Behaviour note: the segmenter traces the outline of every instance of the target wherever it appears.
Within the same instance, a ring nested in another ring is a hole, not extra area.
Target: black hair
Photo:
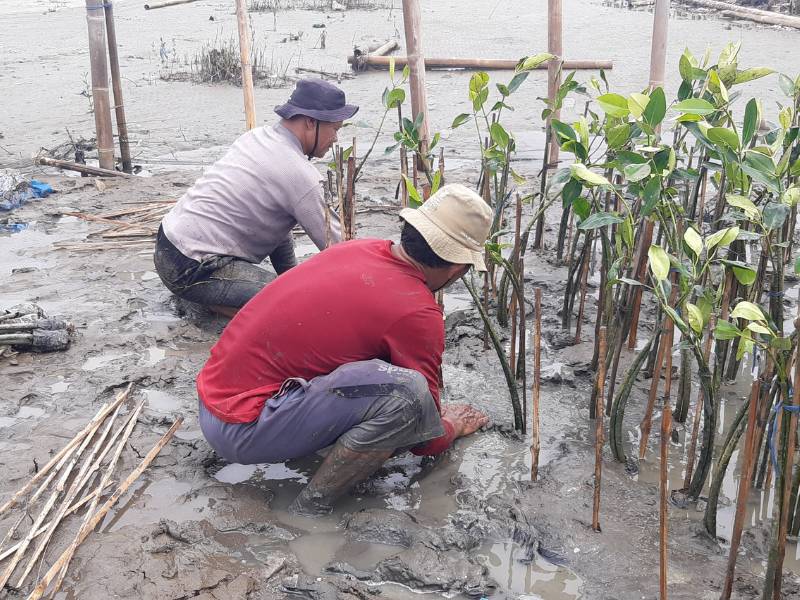
[[[435,253],[425,239],[417,229],[404,220],[401,232],[401,245],[405,252],[415,261],[425,266],[433,268],[444,268],[452,266],[456,264],[443,259]]]

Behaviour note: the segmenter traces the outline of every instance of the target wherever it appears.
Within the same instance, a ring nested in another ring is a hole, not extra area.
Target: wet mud
[[[51,315],[67,317],[76,325],[75,339],[67,352],[37,355],[21,354],[0,361],[3,402],[0,407],[1,495],[9,494],[84,424],[100,403],[132,380],[136,397],[147,401],[123,468],[129,468],[180,413],[187,417],[182,431],[78,551],[64,589],[66,598],[376,598],[416,598],[419,592],[450,598],[640,599],[657,597],[657,485],[649,455],[635,474],[605,455],[600,535],[590,529],[593,462],[592,427],[588,419],[590,341],[579,344],[559,329],[563,271],[545,249],[526,283],[543,287],[544,371],[541,416],[543,439],[539,482],[530,482],[529,439],[512,432],[513,416],[496,355],[483,349],[482,327],[459,283],[446,296],[445,402],[471,402],[491,415],[491,425],[436,459],[397,456],[344,499],[330,517],[311,519],[290,516],[285,510],[322,459],[315,456],[278,465],[233,465],[216,458],[199,433],[194,378],[226,322],[178,304],[153,276],[151,252],[109,248],[89,253],[56,249],[53,242],[82,242],[97,226],[61,215],[69,210],[98,211],[123,204],[173,197],[194,178],[188,173],[110,182],[102,192],[85,178],[50,178],[58,194],[14,213],[30,225],[25,231],[0,237],[4,302],[36,301]],[[670,591],[673,598],[715,598],[722,582],[727,548],[702,534],[701,513],[693,507],[670,510]],[[735,598],[757,598],[765,544],[764,512],[754,511],[741,558]],[[359,212],[359,236],[396,237],[396,211],[387,207],[392,189],[378,186],[370,191],[379,205]],[[638,444],[637,429],[650,381],[639,381],[625,418],[632,447]],[[682,477],[684,435],[672,447],[671,479],[678,488]],[[786,573],[785,598],[800,598],[796,577]],[[726,393],[725,415],[732,414],[741,390]],[[796,547],[789,545],[786,569],[794,569]],[[723,537],[733,511],[719,513]],[[733,498],[737,481],[734,474],[724,494]],[[49,559],[65,540],[56,540]],[[589,339],[591,313],[584,324]],[[300,234],[298,247],[309,244]]]

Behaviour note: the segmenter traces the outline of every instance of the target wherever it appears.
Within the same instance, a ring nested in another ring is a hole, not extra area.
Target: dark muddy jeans
[[[298,378],[288,379],[276,395],[267,400],[259,418],[252,423],[234,424],[224,422],[209,412],[201,401],[199,409],[200,426],[205,437],[214,450],[227,461],[243,464],[274,463],[309,455],[338,441],[353,451],[388,450],[413,447],[444,434],[439,414],[424,377],[417,371],[401,368],[376,359],[345,364],[329,374],[308,381]]]
[[[199,262],[185,256],[176,248],[159,227],[154,256],[155,268],[165,286],[173,293],[181,298],[207,306],[221,306],[241,308],[267,284],[275,278],[275,274],[239,258],[228,256],[211,256]],[[277,249],[270,258],[278,274],[296,265],[293,247]]]

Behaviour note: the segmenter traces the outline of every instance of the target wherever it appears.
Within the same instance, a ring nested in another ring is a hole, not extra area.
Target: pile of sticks
[[[0,507],[0,516],[14,509],[19,513],[0,544],[0,591],[7,586],[19,591],[31,584],[28,579],[35,568],[37,574],[41,572],[45,551],[55,545],[54,534],[64,537],[66,518],[86,508],[81,522],[69,543],[29,592],[28,600],[40,599],[53,584],[51,594],[55,595],[62,584],[70,563],[78,547],[101,522],[112,507],[152,462],[182,424],[183,418],[179,417],[173,425],[127,477],[117,485],[112,494],[101,505],[101,498],[114,485],[112,481],[124,448],[136,425],[143,401],[124,416],[120,415],[132,388],[128,386],[113,402],[104,404],[92,420],[18,491]],[[20,527],[28,523],[30,527],[23,533]]]
[[[57,248],[72,250],[99,250],[112,246],[116,248],[141,248],[143,244],[150,245],[155,238],[162,218],[172,207],[176,201],[172,199],[166,200],[139,202],[131,202],[129,207],[102,214],[91,214],[80,212],[65,212],[64,215],[71,216],[87,221],[105,224],[107,227],[89,234],[86,242],[79,244],[72,243],[54,244]]]

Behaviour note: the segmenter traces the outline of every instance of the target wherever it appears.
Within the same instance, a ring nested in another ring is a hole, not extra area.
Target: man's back
[[[444,346],[442,314],[420,271],[395,257],[391,251],[391,242],[384,240],[358,240],[334,246],[281,276],[250,301],[228,325],[199,376],[197,383],[201,399],[212,413],[226,422],[250,422],[257,418],[266,399],[273,395],[287,378],[296,377],[307,379],[326,374],[349,362],[379,358],[393,365],[417,370],[426,377],[432,394],[438,405],[438,371]]]

